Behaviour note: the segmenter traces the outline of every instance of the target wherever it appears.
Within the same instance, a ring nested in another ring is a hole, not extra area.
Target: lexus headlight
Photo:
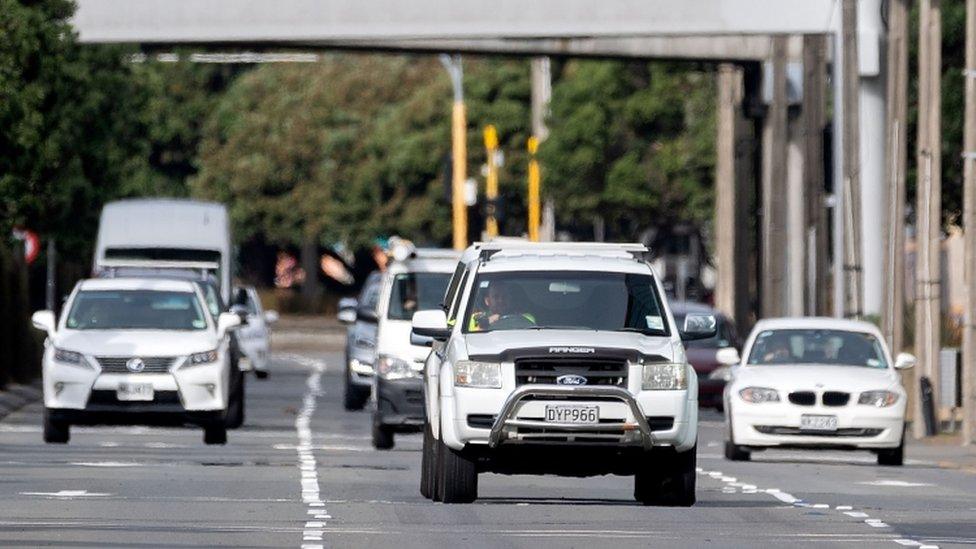
[[[686,364],[680,363],[652,363],[644,365],[642,376],[642,390],[681,390],[687,388],[687,368]]]
[[[187,359],[185,365],[188,366],[194,366],[215,363],[218,359],[218,353],[216,349],[209,351],[191,354]]]
[[[54,358],[55,362],[87,368],[94,369],[81,353],[76,352],[63,349],[55,348],[54,351]]]
[[[747,402],[756,403],[779,402],[780,398],[778,393],[775,389],[760,387],[748,387],[739,391],[740,397]]]
[[[350,369],[354,372],[361,375],[373,375],[374,371],[372,364],[355,358],[351,358],[349,362]]]
[[[461,360],[455,364],[455,386],[483,388],[501,388],[501,368],[499,363],[493,363]]]
[[[377,362],[377,373],[383,378],[387,380],[392,380],[413,378],[420,377],[420,372],[414,369],[410,363],[405,360],[399,358],[388,356],[380,356]]]
[[[879,390],[873,391],[862,392],[858,400],[858,404],[874,406],[880,408],[888,407],[893,405],[898,401],[899,395],[890,391]]]
[[[721,366],[716,368],[708,374],[707,379],[712,380],[719,380],[727,382],[731,379],[731,368],[727,366]]]

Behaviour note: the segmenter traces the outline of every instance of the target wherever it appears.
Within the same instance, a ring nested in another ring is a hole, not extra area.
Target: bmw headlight
[[[420,377],[420,372],[414,369],[410,363],[405,360],[399,358],[388,356],[380,356],[377,362],[377,372],[383,379],[392,380],[414,378]]]
[[[778,393],[775,389],[760,387],[747,387],[739,391],[740,396],[745,402],[756,403],[779,402],[780,398]]]
[[[720,366],[711,371],[708,375],[706,379],[713,380],[719,380],[727,382],[731,380],[731,368],[728,366]]]
[[[858,404],[874,406],[880,408],[888,407],[893,405],[898,401],[899,395],[893,392],[884,390],[878,390],[876,391],[869,391],[861,393],[858,400]]]
[[[650,363],[644,365],[642,375],[642,390],[679,390],[686,389],[688,385],[686,364],[680,363]]]
[[[188,366],[194,366],[215,363],[218,359],[218,352],[215,348],[215,350],[191,354],[187,359],[185,365]]]
[[[54,361],[61,364],[66,364],[90,369],[94,369],[81,353],[58,348],[54,348]]]
[[[460,360],[455,365],[455,386],[482,388],[501,388],[501,365],[498,363]]]

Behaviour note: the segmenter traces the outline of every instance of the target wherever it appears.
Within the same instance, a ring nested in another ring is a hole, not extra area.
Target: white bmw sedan
[[[241,323],[237,314],[225,313],[213,318],[199,286],[192,281],[152,279],[97,279],[79,282],[66,303],[59,322],[52,311],[39,311],[33,315],[34,326],[47,332],[42,370],[45,411],[44,440],[50,443],[67,443],[71,424],[189,424],[203,426],[207,444],[226,443],[225,415],[227,410],[230,369],[229,332]]]
[[[867,449],[875,452],[880,465],[902,465],[904,457],[904,427],[907,398],[897,370],[911,368],[916,360],[911,354],[901,353],[894,362],[879,331],[874,325],[864,322],[824,318],[784,318],[759,321],[749,336],[742,357],[734,367],[724,395],[727,433],[725,456],[731,460],[748,460],[751,451],[771,447],[827,448],[832,449]]]

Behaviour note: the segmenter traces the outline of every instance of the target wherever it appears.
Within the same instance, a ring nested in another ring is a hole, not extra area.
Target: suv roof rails
[[[651,252],[644,244],[636,243],[572,242],[548,242],[544,243],[521,241],[504,241],[498,242],[492,241],[484,243],[478,243],[480,251],[479,257],[483,261],[488,261],[492,256],[501,251],[553,252],[587,252],[618,251],[630,253],[637,261],[645,261]]]

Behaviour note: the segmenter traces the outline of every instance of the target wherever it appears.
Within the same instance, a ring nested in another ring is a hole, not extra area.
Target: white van
[[[223,204],[182,199],[133,199],[108,203],[102,209],[93,267],[96,274],[112,267],[135,266],[144,267],[148,264],[158,267],[164,266],[194,268],[206,267],[219,283],[224,304],[231,302],[232,241],[227,209]]]

